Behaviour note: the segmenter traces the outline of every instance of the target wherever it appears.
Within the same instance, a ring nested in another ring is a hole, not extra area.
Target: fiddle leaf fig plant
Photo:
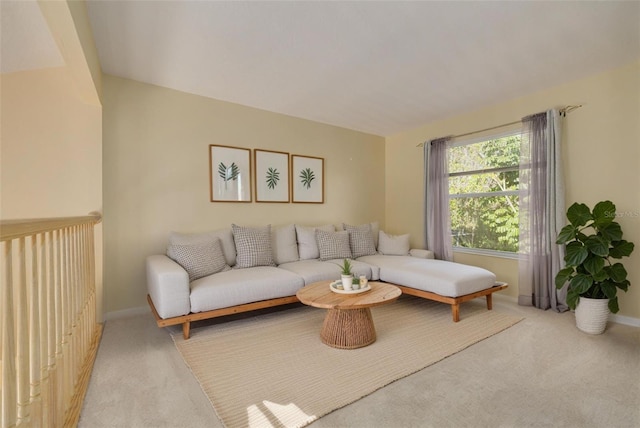
[[[627,272],[622,263],[611,260],[629,256],[634,248],[634,244],[622,239],[623,234],[620,224],[614,221],[616,214],[616,206],[610,201],[603,201],[596,204],[591,211],[586,204],[575,203],[567,209],[567,219],[571,222],[558,233],[556,244],[566,245],[565,263],[566,267],[559,271],[555,278],[555,285],[560,290],[568,281],[567,304],[571,309],[575,309],[581,297],[600,299],[609,299],[608,306],[611,313],[617,313],[619,309],[617,295],[617,288],[626,292],[631,283],[627,278]]]

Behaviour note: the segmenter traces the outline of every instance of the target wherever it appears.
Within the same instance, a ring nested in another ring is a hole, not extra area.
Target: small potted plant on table
[[[353,279],[353,275],[351,269],[351,264],[348,259],[344,259],[341,267],[342,271],[341,274],[341,278],[343,289],[348,291],[352,289]]]

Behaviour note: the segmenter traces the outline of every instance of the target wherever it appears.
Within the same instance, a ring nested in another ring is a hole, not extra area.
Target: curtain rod
[[[480,133],[513,125],[523,122],[519,120],[499,125],[487,128],[466,133],[452,136],[452,138],[459,138]],[[568,113],[583,106],[584,105],[569,105],[559,110],[559,113],[564,116]],[[419,144],[415,147],[424,147],[425,142]]]

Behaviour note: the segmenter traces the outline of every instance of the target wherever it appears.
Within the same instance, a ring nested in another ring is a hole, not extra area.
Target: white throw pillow
[[[410,234],[398,235],[388,235],[383,231],[379,231],[379,238],[378,253],[385,255],[409,255],[410,245],[409,238],[410,240]]]
[[[349,234],[349,239],[352,256],[354,258],[376,254],[375,242],[373,238],[371,225],[369,223],[357,226],[348,225],[343,223],[343,227]]]
[[[379,223],[377,222],[373,222],[369,224],[371,225],[371,230],[374,241],[374,243],[376,250],[378,249],[379,241]]]
[[[274,262],[279,265],[285,263],[297,261],[299,257],[298,252],[298,248],[296,238],[296,231],[294,225],[289,225],[272,229],[272,247]]]
[[[233,266],[236,262],[236,250],[231,229],[223,229],[215,231],[203,233],[187,234],[175,232],[171,232],[169,236],[169,244],[187,245],[200,243],[209,241],[214,238],[220,238],[222,249],[225,256],[226,262],[228,265]],[[170,258],[175,259],[169,248],[166,253]]]
[[[349,242],[349,232],[345,231],[333,232],[327,232],[320,230],[316,230],[316,238],[318,245],[320,260],[326,261],[327,260],[352,258]]]
[[[299,256],[300,260],[317,259],[319,258],[319,250],[315,235],[315,230],[321,230],[327,232],[334,232],[336,228],[332,225],[327,225],[315,227],[308,227],[295,225],[298,247]]]
[[[232,224],[232,230],[236,247],[237,256],[236,261],[236,268],[247,268],[259,266],[275,266],[272,255],[271,238],[271,226],[269,225],[262,227],[244,227]]]
[[[174,257],[171,257],[186,270],[188,274],[190,282],[209,275],[230,269],[225,259],[219,238],[215,238],[210,240],[192,244],[170,244],[169,248]]]

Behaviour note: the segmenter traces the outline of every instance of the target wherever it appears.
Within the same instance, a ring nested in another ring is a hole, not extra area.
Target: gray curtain
[[[566,290],[556,290],[554,280],[557,273],[564,265],[564,247],[554,243],[558,234],[565,223],[565,211],[561,153],[561,130],[560,115],[556,109],[523,118],[523,128],[520,165],[520,246],[519,275],[519,304],[544,309],[552,309],[559,312],[566,311]]]
[[[449,208],[448,164],[447,144],[453,137],[446,137],[433,140],[424,144],[425,180],[425,241],[429,250],[433,251],[437,259],[452,261],[453,257]]]

